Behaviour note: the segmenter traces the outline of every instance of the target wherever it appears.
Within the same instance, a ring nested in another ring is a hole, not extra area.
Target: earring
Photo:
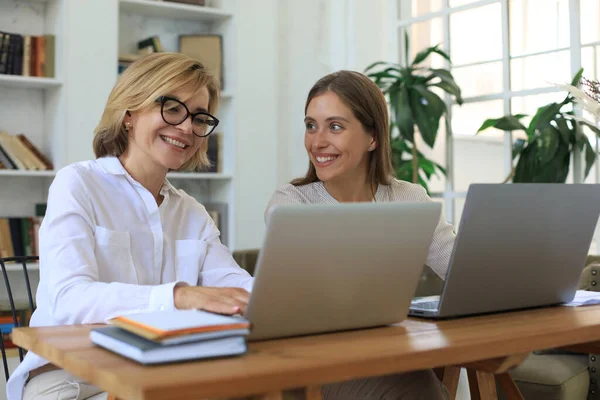
[[[125,125],[125,130],[128,131],[131,129],[131,122],[126,122]]]
[[[374,149],[374,145],[370,145],[368,149],[368,151],[373,151]]]

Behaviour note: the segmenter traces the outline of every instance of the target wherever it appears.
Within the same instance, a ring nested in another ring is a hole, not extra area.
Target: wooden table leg
[[[456,397],[460,374],[460,367],[454,366],[448,366],[446,367],[433,369],[440,380],[448,390],[450,394],[450,399],[454,400]]]
[[[323,399],[322,395],[321,388],[320,386],[310,386],[305,388],[305,400],[321,400]]]
[[[497,400],[496,388],[494,375],[492,373],[480,371],[479,370],[467,369],[471,399],[472,400]]]
[[[496,375],[496,378],[499,384],[502,388],[504,392],[509,400],[524,400],[524,398],[511,376],[507,373],[505,373]]]
[[[480,361],[464,365],[467,370],[471,395],[471,400],[497,400],[496,383],[495,379],[498,378],[499,383],[503,389],[509,400],[524,400],[518,388],[508,373],[509,370],[519,365],[528,355],[528,353],[512,355],[489,360]]]

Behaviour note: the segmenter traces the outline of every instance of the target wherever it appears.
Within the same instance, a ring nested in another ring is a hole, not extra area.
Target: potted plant
[[[432,54],[438,54],[450,62],[450,57],[437,45],[421,50],[409,64],[403,65],[381,61],[373,63],[365,69],[365,73],[381,88],[389,103],[391,111],[390,130],[392,154],[392,162],[398,179],[419,183],[428,190],[427,181],[436,173],[446,174],[445,168],[437,163],[426,158],[417,148],[415,140],[415,125],[427,146],[434,148],[441,117],[447,113],[446,102],[431,89],[437,88],[453,97],[458,104],[462,104],[461,91],[449,70],[430,68],[422,64]],[[409,41],[408,34],[405,34],[405,61],[409,61],[408,45]],[[397,135],[393,133],[396,127],[399,131]]]
[[[526,127],[520,120],[528,115],[523,114],[509,115],[499,118],[486,120],[477,131],[477,134],[491,127],[506,131],[523,130],[526,134],[527,139],[517,139],[513,145],[512,154],[513,160],[518,157],[516,165],[504,182],[508,182],[511,178],[514,183],[524,182],[541,183],[565,183],[570,166],[571,154],[575,151],[585,152],[585,160],[584,179],[598,156],[586,135],[582,133],[582,125],[587,127],[600,136],[600,130],[593,124],[575,116],[573,105],[578,101],[570,91],[566,98],[561,103],[553,102],[539,108]],[[582,76],[584,69],[580,69],[572,81],[570,87],[577,86]],[[565,84],[557,86],[565,88]]]

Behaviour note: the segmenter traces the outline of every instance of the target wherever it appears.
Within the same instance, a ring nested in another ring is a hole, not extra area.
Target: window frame
[[[511,114],[511,98],[516,97],[561,92],[553,87],[546,87],[513,91],[510,87],[511,76],[510,67],[511,60],[563,51],[569,51],[570,63],[570,73],[573,77],[581,67],[582,61],[581,55],[583,48],[590,47],[596,52],[596,46],[600,46],[600,40],[582,46],[580,30],[580,0],[569,0],[569,30],[570,36],[569,47],[533,52],[510,56],[509,4],[509,0],[478,0],[471,3],[449,8],[449,0],[443,0],[441,9],[436,11],[412,17],[411,10],[411,0],[390,0],[390,8],[396,16],[395,35],[392,36],[396,42],[392,59],[404,61],[404,41],[398,39],[405,29],[409,29],[415,23],[429,21],[435,18],[442,18],[443,40],[443,49],[450,55],[450,18],[452,14],[498,3],[501,5],[502,31],[502,55],[500,59],[458,65],[454,67],[461,67],[482,65],[502,61],[503,79],[502,92],[493,94],[469,97],[464,97],[464,103],[471,103],[502,99],[504,115]],[[452,135],[451,122],[451,105],[455,104],[447,94],[445,100],[449,104],[446,122],[446,146],[445,153],[448,175],[445,181],[445,188],[443,192],[430,192],[432,198],[443,199],[446,219],[458,228],[458,222],[455,217],[455,199],[466,198],[467,192],[454,191],[454,155],[453,146],[455,140],[462,140],[461,136]],[[503,142],[504,168],[507,177],[512,169],[512,133],[505,130],[503,137],[496,140]],[[574,183],[583,183],[583,162],[581,154],[574,152],[571,169]],[[594,176],[593,183],[600,183],[600,162],[597,162],[590,174]],[[595,150],[599,149],[599,141],[596,137]],[[444,61],[444,68],[450,68],[449,62]],[[410,17],[404,19],[405,14]]]

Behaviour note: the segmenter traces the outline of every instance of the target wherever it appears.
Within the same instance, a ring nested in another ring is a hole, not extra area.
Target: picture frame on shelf
[[[225,84],[223,70],[223,36],[216,34],[189,34],[179,36],[179,52],[187,55],[197,60],[203,64],[206,69],[216,77],[220,84],[221,90],[225,90]]]

